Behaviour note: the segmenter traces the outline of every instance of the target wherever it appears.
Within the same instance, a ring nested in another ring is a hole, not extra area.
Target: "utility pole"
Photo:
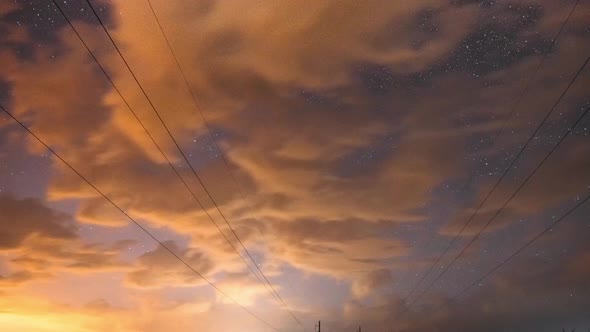
[[[317,332],[321,332],[321,321],[318,321],[318,324],[316,326],[318,330],[317,331]]]
[[[361,326],[358,327],[358,332],[361,332]]]

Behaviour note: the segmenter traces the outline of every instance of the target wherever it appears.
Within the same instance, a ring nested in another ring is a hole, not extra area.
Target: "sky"
[[[590,329],[590,201],[590,93],[590,2],[586,0],[535,1],[474,0],[366,1],[331,0],[235,1],[205,0],[8,0],[0,2],[0,325],[1,331],[230,331],[314,331],[319,320],[323,331],[430,331],[553,331]]]

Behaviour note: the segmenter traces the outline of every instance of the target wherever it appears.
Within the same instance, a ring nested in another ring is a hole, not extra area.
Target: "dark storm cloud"
[[[512,224],[530,215],[537,215],[559,206],[570,199],[582,197],[590,180],[590,174],[584,171],[590,167],[590,161],[587,140],[587,122],[590,116],[586,115],[570,134],[557,148],[543,165],[514,198],[514,202],[507,205],[486,231],[494,231]],[[514,169],[510,170],[505,179],[477,214],[475,220],[477,226],[468,228],[464,234],[471,235],[492,218],[517,188],[558,142],[570,129],[571,125],[588,109],[588,102],[577,103],[578,98],[584,98],[585,84],[590,78],[586,73],[573,89],[571,98],[566,99],[567,103],[558,109],[559,113],[549,119],[546,125],[542,127],[536,139],[534,139]],[[478,187],[479,191],[471,197],[464,209],[458,209],[443,233],[454,234],[472,216],[480,202],[486,197],[496,180],[497,174],[504,171],[507,166],[492,159],[485,162],[500,165],[491,174],[495,174],[492,180],[484,181]],[[482,169],[484,179],[487,171]]]
[[[586,238],[589,232],[587,216],[590,206],[585,205],[520,254],[458,298],[450,299],[449,294],[445,289],[432,290],[408,311],[399,296],[393,296],[386,300],[384,306],[368,307],[351,303],[349,309],[354,317],[365,317],[364,326],[372,330],[385,331],[382,321],[386,321],[398,331],[520,331],[524,330],[547,331],[576,328],[584,330],[590,323],[584,312],[590,303],[587,296],[590,289],[587,282],[590,272],[587,264],[590,251]],[[459,283],[451,294],[455,295],[474,281],[475,276]],[[475,275],[481,276],[499,263],[493,259]],[[533,234],[529,234],[523,242],[538,234],[538,231]]]
[[[11,89],[10,84],[6,83],[8,82],[2,81],[0,79],[0,100],[4,101],[5,100],[9,99],[10,91]]]
[[[588,235],[587,219],[588,205],[578,213],[567,220],[544,238],[521,255],[498,271],[487,280],[453,303],[447,303],[444,295],[434,296],[430,304],[413,314],[404,316],[410,321],[405,322],[408,326],[403,331],[451,330],[472,331],[505,331],[534,330],[542,331],[561,330],[561,328],[572,328],[585,329],[590,322],[583,311],[590,305],[587,295],[590,290],[587,280],[590,276],[590,270],[587,265],[590,248],[585,240]],[[441,310],[433,311],[441,304],[445,304]]]
[[[47,207],[39,199],[20,199],[7,195],[0,195],[0,213],[2,226],[0,230],[0,249],[7,249],[16,248],[28,237],[32,235],[58,239],[72,239],[76,237],[75,230],[71,222],[71,218],[65,214],[57,212]]]
[[[7,272],[0,274],[0,286],[7,289],[12,287],[41,279],[48,279],[60,272],[66,271],[78,273],[94,273],[98,271],[119,270],[123,269],[118,257],[120,250],[117,242],[112,246],[97,244],[87,244],[82,242],[77,231],[77,227],[71,216],[48,207],[41,201],[35,198],[17,198],[5,194],[0,196],[0,250],[7,259],[6,264],[8,268]]]

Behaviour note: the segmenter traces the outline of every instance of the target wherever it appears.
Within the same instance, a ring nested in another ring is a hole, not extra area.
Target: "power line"
[[[148,5],[153,16],[171,54],[180,73],[186,87],[191,96],[195,106],[202,119],[205,126],[211,137],[211,140],[217,150],[219,151],[224,164],[231,178],[237,187],[243,201],[247,202],[245,195],[241,188],[241,187],[231,169],[223,151],[217,143],[213,134],[213,132],[202,110],[197,98],[196,94],[188,82],[188,80],[176,54],[173,49],[171,44],[156,13],[150,0],[147,0]],[[301,322],[292,312],[279,294],[272,285],[243,243],[229,223],[228,225],[244,250],[271,289],[279,301],[299,325],[303,327]]]
[[[558,31],[547,50],[544,54],[525,84],[524,88],[514,102],[507,116],[504,120],[499,130],[491,140],[492,142],[491,149],[495,146],[497,140],[503,133],[509,120],[511,119],[515,111],[528,91],[531,83],[538,73],[562,32],[565,26],[569,21],[581,0],[577,0],[564,21],[561,25]],[[405,304],[422,283],[430,274],[434,268],[446,254],[471,222],[476,214],[473,214],[455,235],[444,250],[430,266],[415,286],[410,291],[404,299]],[[473,171],[463,187],[461,191],[464,191],[472,182],[474,180],[477,173],[477,166]],[[501,178],[488,193],[477,209],[478,211],[487,201],[500,182]],[[481,162],[485,161],[488,157],[487,153],[480,161]]]
[[[23,123],[1,105],[0,108],[7,114],[26,131],[71,170],[78,175],[81,179],[106,200],[146,234],[155,241],[163,248],[182,263],[194,273],[201,278],[222,295],[233,302],[250,315],[274,330],[279,332],[279,330],[256,314],[249,310],[219,288],[212,282],[189,264],[160,240],[133,218],[91,182],[68,162],[64,159],[53,149]]]
[[[552,230],[553,228],[586,202],[590,200],[590,195],[586,195],[588,196],[582,200],[571,209],[565,214],[541,232],[527,242],[517,250],[481,277],[457,294],[452,298],[455,298],[461,295],[469,289],[474,286],[478,284],[505,264],[515,256],[531,245],[544,235]]]
[[[424,295],[449,269],[466,251],[479,237],[482,233],[504,209],[512,200],[524,186],[536,173],[545,162],[569,135],[574,127],[579,123],[590,110],[588,107],[578,118],[572,126],[567,129],[567,131],[558,142],[535,168],[519,186],[515,191],[479,231],[476,235],[446,267],[429,284],[420,295],[415,298],[408,306],[409,307]],[[566,88],[538,126],[506,170],[500,179],[500,182],[512,168],[515,163],[536,135],[542,126],[553,112],[562,99],[586,66],[590,60],[589,56],[584,63],[579,69]],[[479,210],[479,209],[475,211],[474,216]]]
[[[176,168],[163,151],[149,132],[125,98],[117,87],[112,79],[105,69],[100,63],[94,54],[81,36],[80,34],[56,1],[52,0],[54,4],[70,26],[91,56],[102,72],[104,73],[108,80],[122,99],[129,110],[130,110],[134,117],[139,123],[148,136],[168,163],[169,165],[191,195],[201,209],[202,209],[224,238],[236,252],[249,269],[260,282],[264,283],[242,256],[239,251],[214,220],[207,210],[202,204],[190,187],[182,177]]]
[[[432,311],[437,311],[475,286],[481,283],[485,279],[499,269],[524,250],[535,242],[540,238],[549,232],[572,213],[579,208],[584,204],[590,200],[590,194],[573,207],[561,217],[547,227],[541,232],[532,238],[501,262],[495,266],[478,279],[447,300],[447,301],[440,306]]]
[[[573,207],[561,217],[554,222],[540,233],[527,242],[508,257],[493,268],[480,278],[450,298],[447,302],[450,302],[454,299],[460,296],[471,288],[478,284],[505,264],[510,260],[536,241],[548,232],[577,209],[580,207],[590,199],[590,193],[589,195]],[[520,190],[525,184],[541,166],[543,162],[549,158],[549,157],[573,130],[584,118],[590,111],[590,106],[582,113],[574,123],[574,124],[569,127],[565,135],[560,140],[558,143],[535,169],[519,187]],[[412,305],[405,307],[398,315],[404,314]],[[439,310],[448,303],[444,303],[432,311],[435,312]],[[485,228],[478,233],[478,237]],[[424,291],[420,296],[424,295]],[[386,307],[385,305],[380,307]],[[503,207],[507,205],[506,203]],[[470,244],[474,242],[473,240]]]
[[[222,218],[229,227],[232,232],[241,244],[242,242],[237,235],[237,234],[213,198],[200,177],[188,159],[188,158],[173,135],[148,95],[135,74],[108,30],[92,4],[89,0],[86,0],[87,3],[111,42],[135,81],[150,105],[160,122],[187,164],[191,170],[191,171],[211,201]],[[254,275],[262,282],[262,281],[252,269],[249,264],[244,261]]]
[[[263,277],[266,282],[262,281],[256,273],[243,258],[237,249],[232,245],[244,262],[259,281],[268,289],[267,284],[270,286],[272,296],[276,296],[278,301],[286,308],[289,313],[302,328],[302,324],[288,308],[284,301],[276,291],[266,276],[259,267],[251,254],[247,249],[226,217],[193,167],[161,116],[154,105],[123,55],[121,51],[109,32],[104,23],[96,11],[90,0],[85,0],[100,24],[130,73],[149,103],[152,109],[170,137],[178,150],[196,178],[222,218],[249,258]],[[198,104],[196,97],[189,86],[183,71],[181,70],[182,76],[194,100]],[[150,4],[152,11],[163,34],[165,35]],[[178,61],[173,53],[176,63],[180,67]],[[166,38],[171,53],[172,49]]]

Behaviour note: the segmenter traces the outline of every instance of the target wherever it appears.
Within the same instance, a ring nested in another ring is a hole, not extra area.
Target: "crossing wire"
[[[242,241],[239,238],[237,234],[215,201],[199,175],[198,174],[190,162],[174,136],[160,114],[137,77],[112,36],[98,13],[95,9],[90,0],[86,0],[91,10],[122,60],[145,97],[155,114],[174,144],[195,177],[211,201],[222,218],[229,227],[233,234],[244,248]],[[261,283],[263,282],[247,262],[243,261],[250,269],[253,274],[258,278]],[[236,248],[237,253],[241,255]],[[248,255],[251,256],[248,251]],[[252,262],[256,265],[256,262]]]
[[[573,125],[567,129],[567,131],[558,142],[535,168],[519,186],[514,192],[479,231],[476,235],[453,259],[428,285],[407,307],[411,307],[413,303],[417,302],[450,268],[466,251],[479,237],[482,233],[504,209],[536,173],[546,161],[569,135],[574,127],[581,121],[590,109],[588,107],[579,117]],[[516,162],[537,134],[543,125],[556,108],[576,80],[584,69],[590,60],[589,56],[579,69],[565,89],[530,137],[506,170],[501,177],[499,181],[503,179],[512,168]],[[474,216],[479,210],[479,209],[474,212]]]
[[[499,130],[491,140],[492,142],[492,148],[503,133],[509,121],[525,96],[528,92],[532,81],[537,75],[539,71],[542,67],[548,55],[552,50],[559,37],[562,33],[564,28],[572,16],[581,0],[577,0],[570,10],[566,18],[562,23],[558,31],[552,41],[548,49],[544,54],[525,84],[525,86],[513,104],[508,115],[504,120]],[[442,258],[447,254],[450,249],[472,221],[475,214],[473,214],[462,226],[445,248],[410,291],[402,302],[406,303],[409,299],[429,275],[433,270],[435,266],[439,264]],[[487,201],[502,179],[499,179],[476,209],[479,210]],[[472,182],[474,180],[477,173],[477,169],[476,167],[466,182],[462,189],[463,192]],[[489,157],[486,155],[481,159],[481,163]]]
[[[250,270],[262,284],[262,281],[251,267],[246,261],[220,227],[214,220],[207,210],[202,204],[188,184],[180,174],[174,165],[166,155],[160,146],[149,132],[145,126],[116,85],[104,67],[100,63],[96,57],[73,24],[65,14],[62,9],[56,1],[52,0],[54,4],[70,26],[91,56],[94,61],[106,77],[117,93],[121,98],[126,106],[133,115],[152,142],[165,159],[175,174],[180,180],[191,195],[198,205],[204,212],[229,244],[238,254],[243,262],[247,265]]]
[[[142,231],[161,246],[165,250],[172,255],[195,274],[202,279],[223,296],[238,306],[247,313],[274,330],[279,331],[278,329],[242,305],[222,290],[210,280],[189,264],[169,247],[155,236],[126,212],[109,197],[105,194],[81,173],[52,148],[43,140],[32,131],[9,111],[0,104],[0,109],[6,113],[10,117],[49,151],[65,165],[82,179],[87,184],[113,206]]]
[[[186,75],[168,37],[152,4],[151,0],[146,0],[150,10],[165,41],[168,49],[180,73],[185,86],[191,97],[196,109],[201,117],[206,129],[211,137],[211,141],[219,153],[226,169],[237,188],[240,195],[243,201],[247,202],[245,195],[231,168],[227,159],[223,151],[217,143],[210,125],[201,107],[196,94],[193,88],[191,88]],[[298,324],[303,327],[301,322],[289,308],[283,299],[270,282],[262,270],[256,262],[241,240],[233,230],[233,228],[228,224],[233,233],[248,256],[253,263],[255,267],[260,273],[275,295],[278,300]]]
[[[212,196],[202,180],[188,159],[186,155],[173,135],[143,87],[127,61],[97,12],[90,0],[86,0],[87,3],[119,55],[135,81],[148,101],[152,109],[168,134],[176,147],[191,170],[191,171],[222,218],[238,242],[254,265],[262,275],[264,280],[264,282],[246,261],[243,258],[237,249],[230,243],[244,262],[255,276],[267,289],[270,285],[272,295],[276,297],[279,302],[287,309],[289,313],[302,328],[302,324],[288,308],[280,296],[276,291],[268,279],[261,270],[251,254],[247,249],[230,223]],[[183,73],[183,77],[186,83],[186,78]]]
[[[524,244],[502,261],[489,270],[479,278],[448,299],[439,306],[432,310],[433,313],[452,303],[459,297],[477,285],[482,284],[480,283],[498,270],[512,259],[545,235],[551,231],[560,223],[564,220],[576,210],[582,206],[590,200],[590,194],[580,201],[567,212],[554,222]]]

